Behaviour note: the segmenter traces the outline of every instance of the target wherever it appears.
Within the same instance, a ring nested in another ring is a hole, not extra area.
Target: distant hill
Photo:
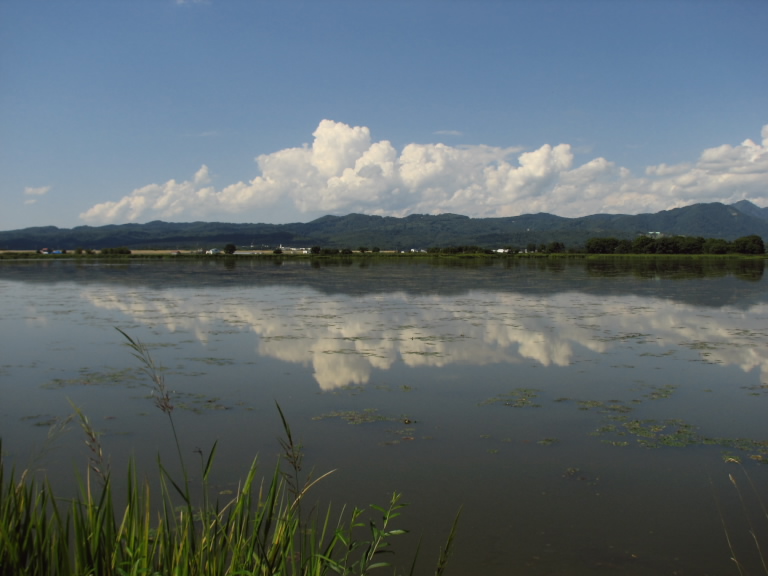
[[[652,231],[670,235],[699,236],[731,240],[752,234],[760,235],[768,244],[768,209],[759,207],[745,200],[735,204],[703,203],[656,213],[635,215],[599,214],[576,218],[566,218],[544,213],[501,218],[472,218],[454,214],[430,215],[413,215],[402,218],[351,214],[344,216],[325,216],[308,223],[268,224],[241,224],[210,222],[174,223],[155,221],[144,224],[107,225],[98,227],[84,226],[66,229],[49,226],[0,232],[0,249],[17,250],[46,248],[71,250],[79,247],[97,249],[122,246],[133,248],[210,248],[232,243],[240,247],[273,248],[278,246],[309,247],[314,245],[339,248],[378,247],[384,250],[470,245],[492,248],[508,246],[523,247],[530,243],[562,242],[568,247],[582,246],[591,237],[633,238]]]
[[[743,200],[731,205],[735,208],[744,214],[768,221],[768,208],[761,208],[746,200]]]

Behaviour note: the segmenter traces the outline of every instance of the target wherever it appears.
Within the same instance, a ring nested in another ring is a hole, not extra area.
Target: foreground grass
[[[155,405],[169,418],[183,477],[173,478],[158,458],[159,482],[155,490],[146,479],[142,480],[131,461],[124,484],[125,494],[117,499],[98,437],[87,417],[75,406],[75,413],[85,434],[91,456],[85,478],[79,481],[79,495],[71,499],[58,499],[49,481],[36,481],[27,470],[17,475],[13,469],[6,475],[0,442],[0,575],[96,575],[100,576],[189,575],[363,575],[382,567],[395,574],[415,573],[416,557],[406,567],[396,566],[390,540],[407,532],[393,526],[403,507],[400,494],[394,492],[387,505],[334,513],[331,507],[302,509],[313,487],[331,472],[314,478],[302,474],[302,453],[279,406],[285,437],[281,442],[283,456],[269,475],[260,478],[258,463],[255,459],[235,495],[225,503],[210,499],[209,480],[217,445],[206,455],[200,454],[201,496],[194,500],[172,415],[173,405],[163,379],[143,344],[124,335],[152,382]],[[456,525],[455,521],[444,548],[440,551],[433,574],[443,574],[454,540]]]
[[[294,495],[278,470],[269,478],[257,483],[257,468],[255,462],[234,498],[225,503],[208,503],[190,508],[184,504],[177,508],[171,491],[180,488],[164,476],[157,503],[148,481],[139,481],[133,465],[128,472],[124,507],[117,510],[110,476],[96,488],[93,473],[82,483],[80,497],[67,501],[58,501],[49,483],[36,482],[23,473],[18,477],[5,477],[0,466],[0,573],[4,575],[150,575],[159,574],[190,575],[367,574],[372,570],[391,565],[382,559],[389,550],[391,538],[406,533],[392,525],[403,505],[395,493],[386,507],[371,506],[379,516],[379,521],[363,522],[364,510],[355,508],[348,520],[333,519],[330,507],[323,514],[309,514],[309,520],[302,519],[300,507],[310,485]],[[435,574],[443,572],[450,548],[450,543],[441,554]]]

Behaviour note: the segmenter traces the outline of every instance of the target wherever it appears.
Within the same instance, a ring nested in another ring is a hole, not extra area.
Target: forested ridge
[[[698,204],[656,213],[635,215],[598,214],[576,218],[567,218],[545,213],[499,218],[471,218],[457,214],[413,215],[401,218],[352,214],[344,216],[325,216],[307,223],[267,224],[243,224],[212,222],[172,223],[159,221],[101,226],[80,226],[69,229],[47,226],[0,232],[0,250],[56,249],[153,248],[203,249],[231,244],[242,247],[275,249],[280,246],[303,247],[319,246],[335,248],[379,247],[383,250],[423,250],[461,246],[479,246],[487,249],[512,248],[517,250],[559,243],[567,249],[587,249],[589,239],[604,238],[633,242],[642,236],[680,236],[719,239],[730,242],[753,234],[768,242],[768,208],[760,208],[746,200],[732,205],[718,203]]]

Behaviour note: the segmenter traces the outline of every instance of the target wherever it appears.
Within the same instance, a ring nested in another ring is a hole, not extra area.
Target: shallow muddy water
[[[463,509],[451,574],[735,574],[732,553],[754,574],[762,569],[749,531],[754,529],[768,554],[768,520],[759,502],[768,500],[768,284],[762,262],[648,260],[631,265],[617,261],[476,260],[448,261],[370,259],[328,262],[253,260],[84,262],[60,261],[0,263],[0,435],[6,462],[48,474],[65,492],[89,456],[76,425],[49,439],[49,430],[79,406],[99,429],[117,479],[131,456],[151,476],[158,451],[168,463],[175,458],[166,417],[154,407],[147,381],[117,328],[148,345],[171,390],[184,450],[190,457],[220,441],[214,480],[222,495],[233,489],[257,453],[269,474],[279,449],[278,401],[304,447],[308,468],[337,471],[317,487],[316,498],[342,505],[386,504],[392,491],[403,492],[408,503],[400,524],[423,536],[424,568],[433,558],[459,508]],[[729,551],[724,525],[734,545]]]

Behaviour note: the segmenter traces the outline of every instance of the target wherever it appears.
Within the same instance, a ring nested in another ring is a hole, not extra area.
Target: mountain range
[[[239,247],[272,248],[280,246],[301,247],[318,246],[336,248],[378,247],[383,250],[472,245],[493,248],[508,246],[523,247],[531,243],[563,242],[568,248],[582,246],[591,237],[609,237],[632,239],[641,234],[656,232],[666,235],[698,236],[731,240],[753,234],[759,235],[768,244],[768,208],[761,208],[746,200],[733,204],[701,203],[651,214],[628,215],[616,214],[598,214],[575,218],[567,218],[545,213],[498,218],[472,218],[456,214],[412,215],[403,218],[351,214],[344,216],[325,216],[307,223],[271,224],[242,224],[211,222],[171,223],[156,221],[147,223],[97,226],[80,226],[69,229],[52,226],[0,231],[0,248],[4,250],[102,248],[119,247],[138,248],[208,248],[232,243]]]

